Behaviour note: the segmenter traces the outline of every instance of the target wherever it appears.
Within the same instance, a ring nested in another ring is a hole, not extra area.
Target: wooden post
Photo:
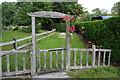
[[[92,59],[92,67],[96,66],[95,65],[95,53],[96,51],[95,50],[96,48],[94,44],[92,47],[93,48]]]
[[[110,61],[111,51],[109,52],[108,63],[108,67],[110,65]]]
[[[32,46],[33,44],[32,50],[31,63],[31,76],[35,76],[36,74],[36,42],[35,29],[35,17],[32,17]]]
[[[15,54],[15,71],[18,71],[18,56],[19,55]],[[13,46],[16,51],[17,49],[17,43],[16,38],[12,39],[16,42],[12,44],[14,45]]]
[[[16,38],[13,38],[13,41],[15,41],[15,43],[13,43],[13,47],[16,51],[17,49],[17,43]]]
[[[2,79],[2,58],[0,54],[0,80]]]
[[[70,34],[69,30],[70,26],[70,21],[66,21],[66,72],[70,71],[69,70],[70,64]]]
[[[64,66],[64,51],[65,50],[62,50],[61,54],[62,58],[61,56],[61,67],[63,70]],[[65,48],[64,47],[64,42],[62,48],[63,49]]]

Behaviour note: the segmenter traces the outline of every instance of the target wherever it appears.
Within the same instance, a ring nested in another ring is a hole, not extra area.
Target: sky
[[[92,13],[92,10],[96,8],[104,9],[109,11],[110,14],[111,8],[115,5],[113,4],[120,1],[120,0],[78,0],[78,3],[82,5],[84,7],[88,9],[85,9],[89,11],[89,13]],[[16,0],[0,0],[0,3],[5,1],[10,2],[16,2]]]
[[[92,10],[96,8],[104,9],[109,11],[110,14],[111,9],[114,5],[115,3],[120,1],[120,0],[78,0],[79,5],[80,4],[82,4],[83,7],[88,8],[85,10],[88,10],[90,14],[91,12],[92,14]]]

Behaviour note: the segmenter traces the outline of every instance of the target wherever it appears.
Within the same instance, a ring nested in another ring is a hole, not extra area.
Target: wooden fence
[[[38,49],[36,56],[37,56],[36,59],[36,63],[37,67],[36,65],[37,74],[44,72],[54,71],[59,70],[65,70],[67,66],[68,67],[69,70],[74,69],[83,69],[97,67],[109,65],[108,66],[110,65],[110,61],[111,51],[110,49],[96,49],[94,45],[93,48],[89,49],[84,49],[70,48],[70,54],[69,59],[70,63],[69,65],[71,66],[68,66],[66,64],[66,51],[65,53],[66,49],[64,48],[60,48],[52,49],[42,50]],[[0,78],[6,76],[11,76],[16,75],[25,74],[29,73],[28,74],[32,73],[32,67],[31,69],[32,63],[32,57],[31,53],[32,54],[30,50],[16,50],[12,51],[4,51],[0,52]],[[18,56],[16,56],[20,54],[22,54],[22,62],[20,62],[24,65],[22,65],[22,69],[18,69],[18,68],[20,65],[18,67]],[[14,63],[15,69],[13,70],[11,70],[10,65],[11,62],[9,58],[12,56],[14,56]],[[5,68],[5,67],[2,67],[2,60],[4,56],[6,59],[6,67],[6,71],[3,72],[3,68]],[[28,56],[29,54],[30,58],[30,64],[29,62],[30,67],[29,69],[25,66],[29,65],[27,64],[27,60],[26,55]],[[85,58],[85,60],[83,63],[83,58]]]
[[[31,71],[26,69],[26,53],[31,51],[27,50],[16,50],[14,51],[1,51],[0,54],[0,79],[2,77],[9,76],[13,76],[23,74],[30,73]],[[23,61],[20,63],[23,63],[22,67],[23,65],[23,70],[18,70],[18,56],[16,56],[20,54],[22,54]],[[11,71],[11,69],[10,62],[11,64],[10,58],[13,54],[14,55],[14,59],[15,69],[14,70],[16,71]],[[2,61],[3,57],[6,58],[6,67],[6,71],[3,72],[2,69],[5,68],[5,65],[3,68],[2,65]],[[29,55],[30,55],[30,54],[29,53]],[[9,58],[9,56],[10,56],[10,57]]]
[[[17,44],[17,42],[23,41],[28,39],[32,38],[32,36],[28,36],[30,37],[27,37],[19,39],[13,39],[13,41],[6,42],[0,43],[0,46],[9,45],[9,44],[13,44],[15,50],[16,49],[20,49],[25,47],[31,44],[32,42],[27,43],[22,45],[18,47]],[[46,34],[46,36],[38,39],[35,41],[38,41],[46,38],[53,35],[55,33],[56,29],[53,29],[53,30],[45,32],[44,33],[36,34],[36,37],[39,36]],[[50,33],[51,33],[51,34],[50,35]]]

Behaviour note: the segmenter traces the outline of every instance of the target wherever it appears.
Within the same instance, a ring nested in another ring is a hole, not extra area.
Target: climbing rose
[[[76,18],[72,17],[71,16],[71,20],[74,20]]]
[[[62,19],[63,22],[66,20]]]
[[[75,26],[73,26],[71,27],[74,32],[75,30]]]
[[[68,20],[69,22],[69,18],[70,17],[66,16],[62,18],[65,20]]]
[[[77,14],[79,12],[77,8],[75,11]]]
[[[73,29],[71,28],[69,28],[69,32],[73,32]]]
[[[71,26],[73,27],[69,28],[69,32],[71,32],[75,31],[75,26]]]
[[[92,43],[92,41],[88,41],[88,43]]]
[[[82,31],[82,33],[83,35],[85,31]]]

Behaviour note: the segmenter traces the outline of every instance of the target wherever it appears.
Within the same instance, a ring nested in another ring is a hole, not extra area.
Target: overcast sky
[[[97,8],[104,9],[108,10],[110,13],[112,6],[113,8],[114,3],[119,2],[120,0],[78,0],[78,2],[80,5],[81,3],[83,7],[87,8],[87,10],[91,13],[93,9]],[[10,2],[16,2],[16,0],[0,0],[0,3],[5,1]]]
[[[115,5],[113,4],[120,1],[120,0],[78,0],[78,2],[80,5],[81,3],[83,7],[87,8],[87,10],[91,13],[93,9],[97,8],[104,9],[108,10],[110,12],[112,7]]]

